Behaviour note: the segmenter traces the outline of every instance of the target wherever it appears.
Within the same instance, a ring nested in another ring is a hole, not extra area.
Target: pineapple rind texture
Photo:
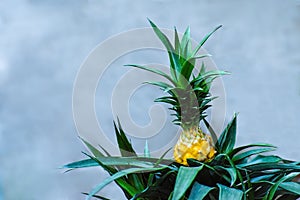
[[[198,128],[199,129],[192,129],[184,130],[180,135],[180,137],[174,149],[174,159],[175,161],[184,165],[188,165],[187,160],[188,158],[192,158],[201,161],[205,161],[210,159],[213,158],[216,152],[213,143],[211,136],[202,132],[202,130]]]

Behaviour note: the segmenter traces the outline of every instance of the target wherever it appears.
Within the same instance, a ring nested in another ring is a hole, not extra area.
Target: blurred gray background
[[[156,0],[149,1],[125,0],[106,1],[102,0],[61,0],[51,1],[25,0],[21,1],[3,0],[0,3],[0,200],[34,200],[43,199],[48,200],[85,199],[81,192],[87,192],[96,184],[108,176],[100,169],[79,170],[65,174],[57,168],[65,163],[84,158],[80,152],[86,150],[78,138],[72,116],[72,91],[75,78],[81,64],[95,46],[112,35],[131,29],[149,26],[146,17],[156,22],[160,27],[171,28],[176,25],[179,31],[183,32],[186,26],[190,25],[193,38],[199,41],[204,35],[221,23],[224,27],[213,36],[205,46],[220,69],[231,71],[232,75],[223,78],[227,99],[226,106],[228,121],[234,112],[239,112],[238,144],[243,144],[251,142],[267,142],[278,146],[277,154],[289,159],[300,160],[300,130],[300,1],[293,0],[283,1],[239,1],[235,0],[223,1],[206,1],[190,0],[186,1]],[[141,120],[137,123],[148,123],[149,117],[145,116],[153,98],[162,94],[157,90],[145,88],[142,92],[136,94],[135,100],[141,109],[133,110],[133,119]],[[142,57],[138,55],[120,59],[111,70],[111,76],[120,77],[125,70],[121,66],[129,62],[140,63],[151,61],[144,53]],[[105,128],[112,131],[112,114],[108,111],[100,111],[104,106],[100,101],[96,111],[104,120]],[[119,189],[114,184],[100,192],[102,195],[114,199],[125,199]],[[97,90],[97,97],[108,95],[110,86]],[[160,59],[159,54],[152,53]]]

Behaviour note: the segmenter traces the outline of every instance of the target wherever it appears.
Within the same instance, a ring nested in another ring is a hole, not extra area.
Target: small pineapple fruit
[[[181,40],[179,38],[176,28],[175,29],[175,43],[174,47],[166,36],[150,19],[149,21],[154,31],[167,49],[170,61],[170,75],[156,69],[138,65],[128,65],[152,72],[166,78],[169,82],[148,82],[148,83],[159,87],[166,92],[168,96],[161,97],[155,100],[157,102],[161,102],[170,104],[176,118],[173,122],[177,125],[181,126],[183,130],[181,133],[174,150],[174,158],[176,162],[187,165],[187,159],[190,158],[196,159],[200,161],[205,161],[214,157],[215,151],[214,145],[211,136],[204,133],[199,126],[200,121],[206,117],[205,111],[210,107],[209,103],[214,99],[209,92],[212,81],[220,75],[229,74],[226,72],[217,70],[211,71],[205,71],[205,67],[203,62],[200,70],[196,76],[192,73],[195,67],[196,60],[209,56],[210,55],[196,55],[206,41],[220,26],[218,27],[205,37],[195,49],[191,49],[190,33],[190,29],[187,28]]]
[[[174,158],[176,162],[181,163],[185,165],[187,165],[187,160],[188,158],[192,158],[200,161],[204,161],[208,159],[212,159],[215,154],[215,151],[213,143],[211,136],[208,135],[203,133],[201,129],[197,128],[199,129],[184,131],[180,134],[180,137],[174,149]]]

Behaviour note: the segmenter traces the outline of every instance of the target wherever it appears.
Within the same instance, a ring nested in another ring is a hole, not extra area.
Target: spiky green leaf
[[[182,51],[181,55],[183,56],[180,56],[184,59],[188,59],[190,55],[189,54],[190,37],[190,27],[187,27],[182,38],[181,43],[181,53]]]
[[[254,159],[249,159],[244,162],[243,162],[239,164],[237,164],[240,168],[243,167],[245,167],[251,165],[265,163],[278,163],[283,161],[280,157],[271,155],[266,156],[262,155],[258,155],[253,158]]]
[[[189,197],[188,200],[199,200],[204,199],[205,195],[206,197],[208,193],[214,189],[213,187],[209,187],[198,183],[196,181],[193,186]]]
[[[284,182],[292,177],[293,178],[300,173],[292,173],[290,174],[289,174],[283,177],[274,184],[272,186],[269,190],[269,192],[265,195],[264,199],[269,200],[270,200],[274,199],[275,195],[276,191],[277,193],[278,188],[280,185],[280,184],[284,183]]]
[[[224,153],[226,154],[232,151],[234,147],[236,139],[236,132],[237,122],[236,121],[237,117],[237,113],[236,115],[235,113],[233,118],[227,126],[220,136],[216,145],[219,150],[219,153]]]
[[[217,135],[212,127],[206,119],[203,119],[204,122],[211,135],[212,139],[214,144],[217,144],[218,138]],[[217,152],[219,152],[219,146],[217,145],[215,147]]]
[[[246,149],[256,147],[265,147],[272,148],[276,148],[276,146],[270,144],[264,143],[253,143],[255,144],[251,144],[238,147],[232,150],[229,154],[231,156],[232,156]]]
[[[70,163],[63,166],[61,168],[73,169],[77,168],[81,168],[92,167],[99,166],[99,163],[92,159],[84,159],[86,160],[82,160]]]
[[[154,31],[158,37],[167,49],[170,61],[170,64],[171,74],[174,80],[177,80],[177,74],[181,73],[180,72],[180,69],[179,56],[180,55],[176,54],[175,50],[172,45],[171,43],[165,34],[149,19],[148,20]]]
[[[181,51],[180,47],[180,43],[178,33],[176,27],[174,27],[175,37],[174,41],[175,47],[175,51],[177,55],[180,55]]]
[[[163,72],[159,70],[144,66],[140,65],[129,64],[127,65],[123,65],[125,66],[129,66],[145,70],[161,76],[165,78],[171,82],[173,84],[174,84],[175,87],[176,83],[175,81],[174,83],[174,81],[170,76]]]
[[[219,166],[215,166],[215,169],[218,169],[218,172],[220,169],[223,173],[221,174],[224,174],[224,171],[228,173],[230,176],[230,186],[233,186],[237,179],[237,170],[234,168]]]
[[[195,49],[192,55],[192,57],[194,57],[200,49],[209,38],[210,36],[220,28],[223,26],[221,25],[220,25],[217,27],[211,32],[205,36]]]
[[[183,63],[181,71],[182,78],[186,78],[184,79],[188,82],[190,79],[192,73],[195,67],[195,62],[198,58],[199,59],[207,57],[209,57],[212,55],[208,54],[203,54],[205,55],[201,55],[193,57],[183,59],[184,62]]]
[[[149,145],[148,147],[148,142],[146,139],[144,150],[144,157],[148,158],[152,157],[150,155]]]
[[[234,156],[233,156],[232,160],[235,162],[239,161],[248,157],[262,153],[272,151],[274,151],[274,148],[258,148],[260,149],[255,149],[244,152],[241,153]]]
[[[217,185],[219,188],[219,200],[241,200],[243,196],[243,192],[240,190],[234,188],[230,188],[221,184],[217,184]]]
[[[179,169],[175,184],[172,200],[178,200],[184,195],[186,191],[190,186],[194,180],[199,171],[201,171],[203,167],[204,166],[194,167],[187,167],[181,166]]]
[[[155,82],[148,81],[144,82],[145,83],[157,86],[161,88],[164,92],[168,92],[168,91],[173,89],[174,87],[164,82],[158,82],[160,81]]]
[[[164,169],[165,167],[161,168],[131,168],[120,171],[116,173],[109,177],[93,188],[93,190],[91,191],[86,199],[86,200],[90,200],[90,199],[107,185],[112,182],[120,178],[133,173],[148,172],[152,172]]]
[[[118,120],[118,126],[114,121],[114,126],[115,132],[117,139],[117,141],[120,152],[122,156],[137,156],[137,155],[131,144],[127,138],[125,133],[121,126],[120,122]]]
[[[279,187],[287,191],[289,191],[298,195],[300,195],[300,183],[294,182],[283,182],[279,184]]]
[[[103,153],[102,153],[92,145],[82,138],[80,136],[80,138],[82,141],[88,148],[93,154],[95,157],[104,157]]]
[[[259,163],[257,164],[252,164],[242,167],[245,169],[255,171],[273,170],[277,169],[293,171],[298,172],[300,172],[300,165],[291,164],[279,163]]]

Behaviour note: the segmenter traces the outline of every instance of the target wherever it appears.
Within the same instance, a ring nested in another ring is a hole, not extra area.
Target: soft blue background
[[[162,27],[171,28],[176,25],[181,32],[187,25],[191,25],[193,38],[198,40],[218,24],[223,24],[224,28],[220,31],[204,47],[212,54],[218,67],[231,71],[232,75],[224,79],[227,98],[227,120],[231,118],[234,111],[240,112],[239,119],[239,144],[259,141],[272,143],[279,147],[277,154],[290,159],[300,160],[299,146],[300,136],[300,11],[300,2],[295,0],[279,1],[242,1],[232,0],[226,1],[190,0],[186,1],[172,0],[154,0],[150,1],[126,0],[105,1],[101,0],[61,0],[51,1],[25,0],[21,1],[9,0],[1,0],[0,5],[0,199],[11,200],[20,199],[25,200],[84,199],[80,193],[88,191],[107,175],[94,169],[77,171],[65,174],[57,168],[62,164],[82,158],[80,152],[85,149],[77,138],[72,116],[72,91],[73,83],[80,65],[88,54],[96,45],[110,36],[130,29],[148,26],[146,17],[150,18]],[[122,193],[114,185],[100,193],[113,199],[123,199]],[[137,102],[146,111],[151,101]],[[138,118],[148,122],[143,113],[135,112]],[[146,90],[144,95],[153,96],[150,90]],[[110,113],[106,113],[107,119],[112,120]],[[112,123],[106,126],[111,128]]]

